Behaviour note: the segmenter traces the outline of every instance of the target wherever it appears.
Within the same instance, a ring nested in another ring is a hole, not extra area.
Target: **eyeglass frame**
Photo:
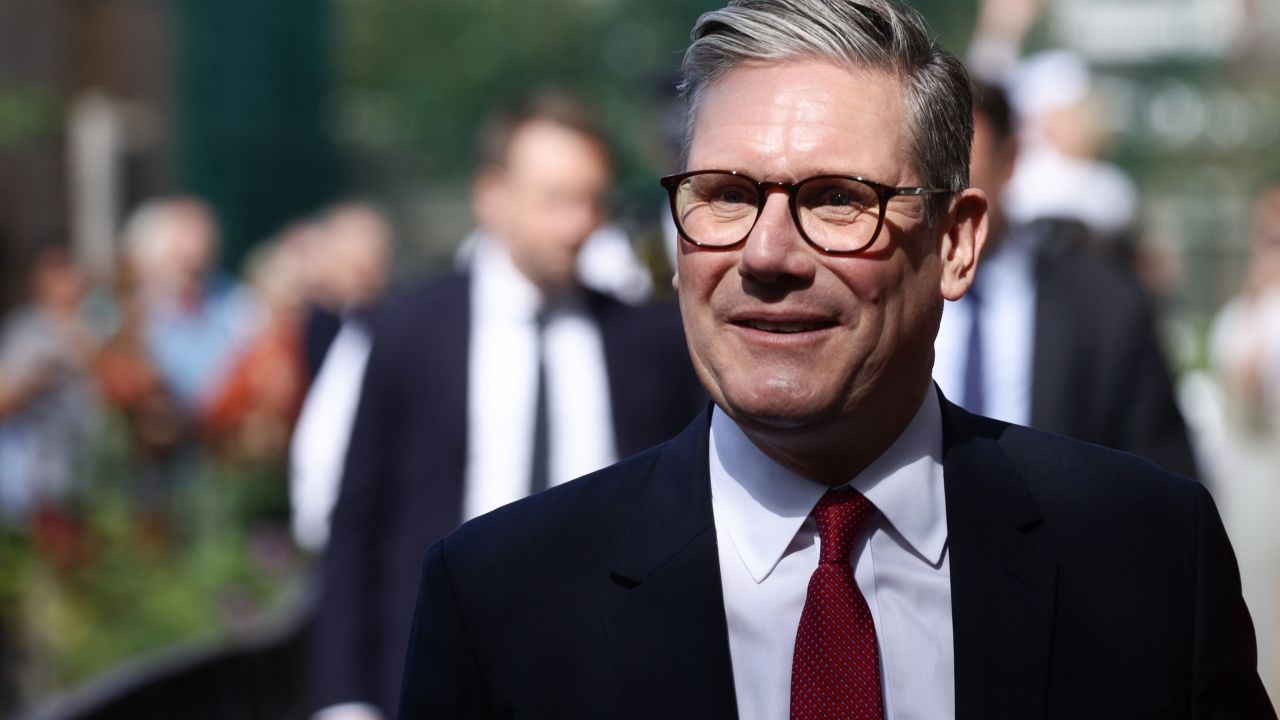
[[[863,252],[876,242],[884,224],[885,212],[888,201],[898,196],[921,197],[939,194],[955,194],[953,190],[941,188],[917,187],[894,187],[859,176],[827,173],[812,176],[793,182],[760,181],[739,171],[710,169],[683,172],[661,177],[659,183],[668,192],[670,208],[677,232],[682,239],[697,247],[713,250],[732,250],[743,244],[749,237],[763,212],[770,191],[781,190],[786,194],[794,226],[806,243],[823,253],[839,256],[848,256]],[[867,242],[858,248],[850,250],[837,250],[825,247],[814,241],[803,228],[798,211],[796,189],[809,182],[824,179],[852,180],[870,188],[877,194],[877,225]],[[731,175],[753,183],[760,199],[755,218],[742,238],[730,244],[708,244],[694,239],[684,230],[677,207],[677,193],[681,184],[690,177],[711,174]]]

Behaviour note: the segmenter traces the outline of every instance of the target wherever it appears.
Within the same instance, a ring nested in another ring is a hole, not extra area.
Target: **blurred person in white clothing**
[[[1239,557],[1245,599],[1253,616],[1257,631],[1260,675],[1274,698],[1280,690],[1280,528],[1274,518],[1280,507],[1280,185],[1258,195],[1252,224],[1250,256],[1244,290],[1227,304],[1214,320],[1210,338],[1211,363],[1219,381],[1225,430],[1221,438],[1221,454],[1213,465],[1219,475],[1214,479],[1225,525]]]

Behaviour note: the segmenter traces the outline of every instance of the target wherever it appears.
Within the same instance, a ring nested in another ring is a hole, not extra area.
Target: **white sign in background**
[[[1258,34],[1267,32],[1272,25],[1272,12],[1265,6],[1276,4],[1276,0],[1253,1],[1249,0],[1051,0],[1049,5],[1054,36],[1062,45],[1076,50],[1096,64],[1129,64],[1181,59],[1224,59],[1232,57],[1262,39]]]

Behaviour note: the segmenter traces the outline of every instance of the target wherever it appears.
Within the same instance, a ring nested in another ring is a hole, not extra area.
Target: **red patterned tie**
[[[814,720],[834,718],[845,720],[883,720],[883,707],[875,629],[867,602],[855,582],[849,556],[855,542],[876,512],[875,506],[858,492],[850,490],[829,491],[819,501],[812,513],[817,523],[820,543],[820,563],[811,578],[796,640],[791,683],[791,720]]]

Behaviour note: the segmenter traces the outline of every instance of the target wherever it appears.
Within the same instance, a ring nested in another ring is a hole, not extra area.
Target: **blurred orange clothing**
[[[255,338],[251,340],[205,411],[200,423],[204,436],[217,448],[237,459],[269,460],[283,457],[292,428],[300,411],[306,388],[306,374],[300,330],[295,323],[275,321],[267,324]]]

